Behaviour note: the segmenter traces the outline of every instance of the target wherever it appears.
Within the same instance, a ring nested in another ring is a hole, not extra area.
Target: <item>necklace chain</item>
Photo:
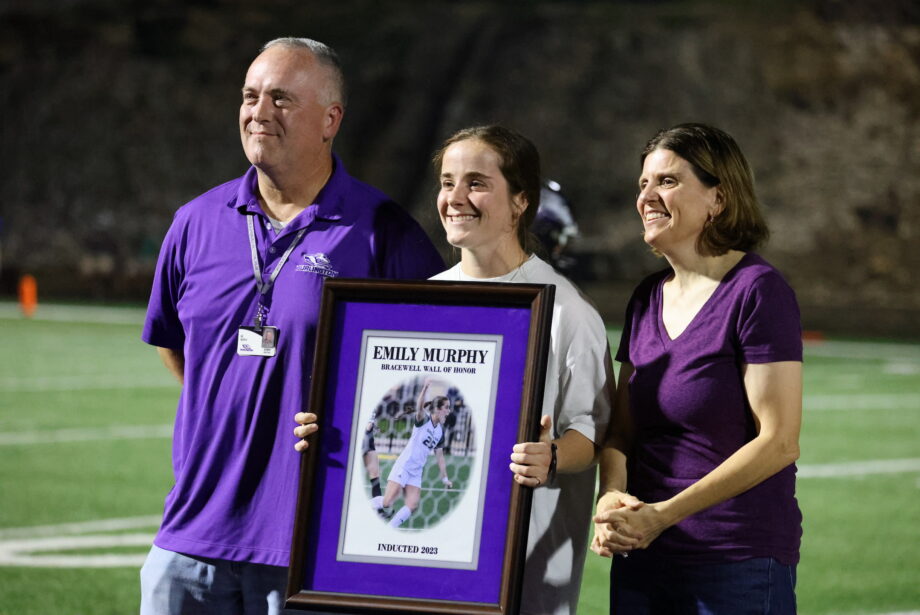
[[[524,266],[532,256],[526,254],[520,263],[513,271],[512,275],[506,280],[502,280],[506,283],[510,283],[514,281],[516,277],[520,274]],[[457,281],[463,281],[464,275],[462,271],[462,267],[458,262],[457,269]],[[476,280],[471,276],[466,276],[471,280]],[[522,279],[522,283],[527,281]],[[496,276],[500,278],[504,276]]]

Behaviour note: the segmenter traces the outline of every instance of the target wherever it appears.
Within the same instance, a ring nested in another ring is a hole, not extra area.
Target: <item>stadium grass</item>
[[[459,501],[468,484],[472,458],[453,455],[445,455],[447,472],[453,483],[452,489],[445,489],[441,482],[439,470],[433,456],[429,458],[422,479],[422,489],[419,507],[402,527],[407,529],[420,530],[437,525],[442,518],[446,517]],[[386,489],[387,477],[396,459],[396,455],[382,454],[379,456],[381,483],[381,488]],[[404,501],[400,495],[390,507],[394,512],[403,507]],[[369,500],[371,496],[370,483],[366,487]]]
[[[41,569],[5,567],[0,575],[0,615],[35,615],[53,613],[73,615],[127,615],[139,612],[139,569],[121,568],[80,570],[67,568]]]
[[[152,350],[139,341],[140,325],[27,321],[0,312],[0,333],[8,351],[0,354],[0,436],[49,433],[48,441],[0,444],[0,549],[11,528],[158,515],[171,482],[170,444],[161,427],[172,422],[178,390]],[[805,517],[802,559],[798,569],[799,611],[805,615],[858,615],[920,610],[920,471],[798,480],[798,496]],[[920,408],[909,405],[920,395],[920,346],[854,343],[810,347],[806,353],[805,396],[831,396],[831,410],[809,410],[807,400],[799,465],[920,458]],[[0,565],[0,615],[36,615],[51,612],[103,615],[138,612],[138,567],[102,568],[31,568]],[[579,612],[590,615],[606,613],[609,561],[588,553]],[[152,430],[149,438],[53,441],[50,435],[60,430],[137,425]],[[132,547],[55,549],[70,554],[136,552]],[[137,547],[136,553],[141,560],[147,548]]]

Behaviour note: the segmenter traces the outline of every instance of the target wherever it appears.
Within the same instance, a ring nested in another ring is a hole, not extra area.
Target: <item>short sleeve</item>
[[[554,318],[561,320],[554,336],[560,341],[556,351],[560,353],[558,365],[558,386],[555,403],[556,432],[560,435],[569,430],[575,430],[591,441],[600,444],[603,439],[609,419],[613,372],[609,352],[606,330],[599,314],[581,296],[577,295],[567,301],[560,310],[554,312]]]
[[[598,347],[592,349],[575,358],[573,363],[566,366],[563,380],[560,387],[561,403],[563,408],[557,428],[560,434],[568,430],[575,430],[597,444],[602,444],[610,414],[611,407],[610,390],[613,376],[609,355],[605,346],[603,351]],[[570,411],[580,409],[576,414]]]
[[[144,326],[141,339],[149,344],[160,347],[177,349],[183,347],[185,339],[184,331],[178,315],[178,303],[180,295],[183,268],[181,265],[180,238],[183,234],[184,218],[177,213],[160,249]]]
[[[802,340],[799,308],[793,290],[776,270],[765,273],[754,280],[742,303],[737,329],[741,355],[745,363],[755,364],[782,361],[802,361]]]
[[[622,363],[631,363],[629,352],[629,346],[631,338],[632,324],[632,319],[634,308],[635,297],[632,297],[627,305],[625,314],[623,327],[618,348],[615,357],[617,362]]]
[[[636,320],[648,312],[652,304],[652,296],[665,272],[659,272],[644,279],[635,289],[627,304],[620,343],[615,356],[616,362],[634,364],[630,357],[630,344],[637,333],[639,324]]]

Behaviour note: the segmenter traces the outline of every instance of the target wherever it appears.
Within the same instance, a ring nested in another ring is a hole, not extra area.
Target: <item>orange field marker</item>
[[[18,291],[19,301],[22,311],[26,317],[31,318],[34,314],[38,305],[37,288],[37,282],[33,275],[26,274],[20,277]]]

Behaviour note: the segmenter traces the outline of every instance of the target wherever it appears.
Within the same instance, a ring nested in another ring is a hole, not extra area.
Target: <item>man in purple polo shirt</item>
[[[253,166],[241,177],[214,188],[179,209],[161,248],[143,335],[182,384],[173,440],[174,487],[167,496],[162,524],[141,573],[141,614],[238,613],[281,613],[300,459],[294,450],[293,415],[305,407],[322,283],[328,277],[427,278],[444,268],[442,260],[421,228],[383,193],[350,177],[331,149],[345,108],[344,82],[337,57],[329,47],[308,39],[285,38],[269,42],[247,71],[240,110],[240,129],[244,152]]]

